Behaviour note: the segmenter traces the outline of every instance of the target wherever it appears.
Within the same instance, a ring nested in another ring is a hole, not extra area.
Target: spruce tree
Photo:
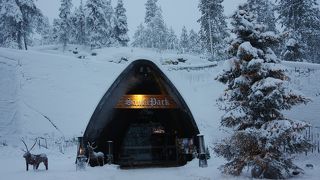
[[[57,19],[53,19],[52,31],[51,38],[54,43],[59,43],[60,31],[60,25],[61,21],[60,23],[61,19],[59,18],[55,18]]]
[[[129,42],[128,31],[129,31],[128,28],[126,12],[126,10],[124,7],[123,0],[118,0],[118,1],[117,5],[115,9],[115,13],[117,21],[115,28],[115,37],[120,45],[123,46],[127,46],[128,42]]]
[[[180,44],[179,42],[181,51],[183,53],[189,52],[190,45],[189,44],[189,39],[188,32],[185,26],[183,26],[180,37]]]
[[[167,42],[167,49],[173,50],[177,50],[179,45],[179,40],[172,27],[170,27],[168,31]]]
[[[86,19],[82,0],[80,2],[80,6],[77,8],[75,10],[71,17],[72,31],[72,35],[73,43],[83,45],[87,44],[86,43],[86,34],[85,30],[86,26],[85,21]]]
[[[189,51],[192,53],[196,54],[200,54],[202,51],[200,39],[200,36],[192,29],[191,31],[190,29],[189,36]]]
[[[54,43],[53,42],[52,35],[51,37],[52,31],[52,26],[50,25],[48,17],[42,17],[42,18],[38,20],[38,22],[36,30],[41,36],[41,40],[40,44],[42,45],[46,45]]]
[[[306,60],[315,62],[314,61],[320,58],[318,49],[320,40],[320,23],[319,8],[316,0],[277,0],[278,4],[277,8],[279,15],[278,19],[287,34],[285,43],[286,47],[282,53],[285,60],[296,61],[302,61]],[[296,44],[294,48],[291,45],[294,40]]]
[[[134,34],[133,39],[132,46],[135,47],[146,47],[146,38],[145,40],[146,35],[144,34],[146,34],[146,30],[142,23],[137,27],[137,29]]]
[[[148,24],[151,20],[154,16],[155,18],[156,12],[158,8],[157,4],[156,4],[158,0],[147,0],[146,5],[145,3],[146,10],[145,19],[145,23]]]
[[[260,23],[265,24],[267,27],[267,31],[272,31],[277,32],[276,27],[275,9],[275,5],[269,0],[248,0],[249,9],[252,13],[256,15],[257,19],[257,22]]]
[[[228,32],[227,31],[227,26],[226,19],[223,13],[224,11],[222,4],[223,0],[200,0],[199,7],[199,8],[201,15],[200,19],[198,21],[200,24],[200,32],[201,42],[203,43],[203,47],[214,57],[215,56],[219,56],[222,50],[225,43],[225,38],[229,36]]]
[[[85,7],[86,17],[86,32],[88,40],[88,44],[90,45],[91,49],[96,48],[100,48],[106,46],[107,46],[107,42],[109,41],[110,29],[109,22],[107,22],[107,19],[105,14],[106,8],[106,4],[105,0],[88,0],[86,3]]]
[[[106,33],[108,33],[104,36],[106,36],[104,45],[108,47],[115,45],[117,43],[116,36],[115,27],[116,29],[117,19],[114,10],[111,3],[111,0],[104,0],[102,1],[106,1],[105,4],[104,10],[105,14],[106,22],[105,29],[106,27]]]
[[[147,29],[146,34],[148,41],[148,47],[152,48],[165,49],[166,45],[166,42],[167,28],[165,24],[162,16],[162,12],[161,8],[157,8],[155,14],[155,16],[151,18],[149,23],[147,25]]]
[[[226,83],[227,87],[224,94],[219,100],[220,108],[226,111],[221,120],[221,125],[225,127],[233,129],[233,134],[215,146],[215,152],[219,155],[227,159],[229,162],[222,166],[222,172],[239,176],[246,166],[251,170],[252,177],[257,178],[262,178],[281,179],[291,177],[293,171],[303,171],[293,163],[290,155],[307,151],[311,148],[310,142],[305,139],[301,131],[310,125],[302,121],[292,120],[287,118],[282,114],[281,110],[290,110],[292,106],[308,102],[309,100],[286,85],[287,77],[284,70],[281,66],[279,60],[273,52],[270,46],[278,42],[279,37],[272,32],[265,32],[266,27],[256,22],[254,15],[249,12],[247,6],[240,6],[232,17],[233,32],[238,36],[230,45],[229,52],[231,57],[228,61],[229,67],[224,70],[217,78],[220,82]]]
[[[70,20],[71,14],[72,0],[61,0],[61,6],[59,9],[60,13],[59,14],[60,20],[61,18],[60,25],[60,41],[63,45],[63,46],[64,51],[66,47],[68,42],[69,42],[70,37],[71,25],[71,18]]]

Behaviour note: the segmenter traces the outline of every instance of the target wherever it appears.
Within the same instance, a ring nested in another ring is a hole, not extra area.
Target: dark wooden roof
[[[136,60],[131,63],[119,76],[104,95],[97,106],[87,126],[85,131],[84,136],[88,141],[93,141],[97,139],[102,135],[108,125],[109,126],[115,118],[116,111],[115,107],[122,96],[128,94],[140,94],[144,93],[155,94],[160,93],[165,94],[171,96],[176,103],[182,115],[179,115],[180,121],[179,123],[184,127],[185,131],[187,131],[188,136],[194,136],[200,133],[191,112],[186,103],[178,91],[173,84],[163,72],[152,61],[146,60]],[[139,79],[140,76],[144,76],[144,73],[150,73],[152,77],[151,77],[150,81],[145,81],[143,84]],[[108,127],[112,129],[113,127]]]

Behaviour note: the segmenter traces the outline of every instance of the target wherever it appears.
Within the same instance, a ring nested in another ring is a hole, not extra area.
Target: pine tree
[[[277,0],[278,4],[277,8],[279,15],[279,22],[284,28],[288,35],[286,39],[292,42],[285,42],[286,48],[282,53],[285,60],[298,61],[302,61],[306,60],[313,61],[320,58],[318,49],[320,40],[320,23],[319,8],[316,0]],[[295,48],[291,46],[294,40],[296,44]],[[292,52],[296,50],[298,52]]]
[[[233,128],[234,132],[230,137],[226,138],[220,143],[216,145],[215,150],[217,154],[226,158],[229,162],[222,166],[223,172],[229,174],[240,175],[246,166],[251,169],[251,175],[255,178],[262,178],[281,179],[290,177],[293,171],[303,171],[293,164],[290,155],[307,151],[311,148],[311,144],[303,136],[302,132],[309,124],[302,122],[285,118],[281,111],[284,110],[290,110],[292,106],[308,102],[309,100],[297,92],[287,87],[286,82],[288,78],[285,74],[284,68],[281,67],[279,60],[270,48],[273,44],[278,42],[279,37],[272,32],[265,32],[266,27],[260,24],[256,23],[255,16],[249,12],[247,6],[240,6],[238,11],[232,16],[233,31],[237,37],[231,44],[229,50],[231,57],[228,61],[229,67],[216,78],[227,85],[224,95],[219,100],[221,109],[226,111],[221,120],[222,127]]]
[[[22,16],[22,20],[21,24],[18,25],[18,44],[21,44],[21,40],[23,37],[23,42],[25,50],[27,50],[28,42],[30,34],[32,34],[35,28],[34,25],[36,23],[36,19],[39,17],[43,16],[41,12],[36,6],[34,2],[34,0],[15,0],[21,12]],[[19,49],[22,49],[21,45],[19,45]]]
[[[116,26],[115,27],[115,37],[121,46],[127,46],[129,39],[128,34],[127,34],[129,30],[128,29],[127,18],[126,14],[126,10],[124,7],[123,2],[122,0],[118,0],[117,7],[116,5],[115,11],[117,22]]]
[[[227,31],[227,25],[225,16],[223,14],[224,10],[222,4],[223,0],[200,0],[199,9],[201,13],[201,17],[198,21],[200,24],[200,28],[201,26],[200,32],[201,42],[203,43],[203,47],[209,52],[210,52],[213,57],[215,56],[219,56],[220,52],[221,51],[223,46],[220,46],[226,43],[225,42],[225,38],[229,36],[228,32]]]
[[[275,9],[275,5],[269,0],[248,0],[249,9],[252,13],[256,15],[257,19],[257,22],[260,23],[267,25],[267,31],[272,31],[277,32],[276,27],[276,20],[274,11]]]
[[[59,9],[60,13],[59,14],[60,20],[61,18],[60,27],[60,41],[63,45],[63,49],[65,49],[70,38],[69,35],[70,37],[71,23],[70,17],[71,15],[71,10],[72,4],[71,0],[61,0],[61,6]]]
[[[189,39],[188,32],[185,26],[182,29],[180,37],[180,48],[183,54],[184,53],[189,52],[190,45],[189,44]]]
[[[106,4],[105,0],[88,0],[85,7],[86,17],[86,32],[88,40],[88,44],[90,45],[91,49],[96,48],[100,48],[106,46],[109,38],[110,32],[110,25],[108,28],[109,22],[108,23],[107,20],[105,13],[106,9]]]
[[[35,32],[33,31],[37,28],[37,24],[39,24],[38,20],[42,18],[42,14],[40,10],[35,6],[34,0],[1,0],[0,23],[0,32],[1,36],[0,40],[1,46],[10,47],[22,49],[28,49],[28,45],[31,44],[30,35]],[[16,40],[16,43],[12,42]]]
[[[147,0],[146,4],[145,5],[146,7],[145,22],[147,24],[150,22],[153,17],[155,17],[158,7],[156,3],[157,3],[158,0]]]
[[[0,46],[5,47],[13,48],[17,48],[19,46],[20,49],[22,49],[21,32],[19,38],[18,40],[18,31],[22,31],[23,30],[17,28],[21,27],[22,22],[23,24],[23,19],[22,14],[18,6],[15,1],[9,0],[2,0],[0,6]]]

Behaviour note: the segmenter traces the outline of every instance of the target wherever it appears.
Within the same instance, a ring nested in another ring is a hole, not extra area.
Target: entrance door
[[[163,126],[159,123],[154,123],[148,122],[150,123],[136,123],[130,125],[124,139],[121,150],[120,160],[120,164],[125,165],[133,165],[133,164],[137,165],[142,164],[140,165],[149,164],[160,164],[165,163],[171,160],[175,157],[175,146],[169,146],[169,142],[172,142],[172,138],[170,141],[169,138],[170,138],[166,132]]]

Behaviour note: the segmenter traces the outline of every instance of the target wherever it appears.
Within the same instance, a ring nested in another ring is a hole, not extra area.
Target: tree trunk
[[[21,28],[22,25],[21,24],[21,21],[18,26],[17,39],[18,48],[21,49],[22,49],[22,34],[21,30],[22,26]]]
[[[24,36],[24,42],[25,50],[28,50],[27,45],[27,37],[25,32],[23,36]]]

